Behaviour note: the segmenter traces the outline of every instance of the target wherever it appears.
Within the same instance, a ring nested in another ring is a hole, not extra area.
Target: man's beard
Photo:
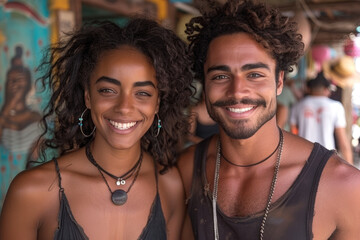
[[[232,127],[225,123],[220,113],[216,111],[218,107],[227,107],[238,104],[248,104],[256,106],[257,108],[262,107],[265,111],[267,106],[266,102],[262,99],[254,100],[248,98],[240,100],[231,99],[224,101],[219,101],[212,103],[206,101],[207,110],[210,116],[213,120],[219,124],[219,125],[225,132],[228,136],[234,139],[246,139],[254,135],[263,125],[274,117],[276,113],[276,108],[271,109],[267,112],[263,112],[264,114],[259,117],[256,121],[254,125],[248,127],[246,123],[250,121],[250,119],[246,119],[232,120],[227,119],[230,123],[237,127]]]

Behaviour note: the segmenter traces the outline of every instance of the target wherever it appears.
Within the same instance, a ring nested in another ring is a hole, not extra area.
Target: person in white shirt
[[[353,165],[353,159],[351,145],[347,139],[345,130],[346,126],[345,113],[344,108],[340,102],[330,99],[329,96],[331,92],[330,88],[331,84],[324,76],[323,72],[320,72],[315,78],[308,81],[307,84],[309,94],[294,106],[291,113],[290,121],[292,132],[313,142],[317,142],[329,149],[334,149],[336,148],[334,136],[335,136],[338,147],[344,159]]]

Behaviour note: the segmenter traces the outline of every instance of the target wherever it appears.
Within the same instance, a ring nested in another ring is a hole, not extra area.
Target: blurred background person
[[[292,79],[287,79],[284,84],[284,86],[281,94],[277,96],[277,108],[276,117],[278,126],[283,129],[287,131],[290,131],[290,121],[289,123],[290,117],[291,109],[303,96],[302,90],[297,87],[294,80]]]
[[[31,73],[30,69],[20,64],[18,58],[16,58],[17,65],[14,60],[14,63],[9,69],[6,74],[5,93],[4,103],[0,110],[0,167],[1,171],[0,178],[0,210],[2,207],[2,203],[10,183],[15,176],[21,171],[25,169],[29,159],[36,159],[36,151],[32,151],[36,148],[36,140],[42,132],[42,130],[39,124],[41,117],[40,113],[33,109],[27,102],[29,96],[32,88]]]
[[[294,106],[291,112],[290,123],[292,132],[313,142],[317,142],[329,149],[336,149],[334,135],[338,143],[338,149],[345,160],[352,164],[353,164],[353,158],[351,145],[349,140],[346,136],[346,121],[344,108],[340,102],[330,99],[329,97],[331,93],[331,82],[325,78],[323,72],[320,72],[315,78],[308,81],[307,83],[308,95],[305,97]]]
[[[360,77],[356,70],[355,64],[353,58],[349,56],[343,56],[332,61],[327,62],[324,66],[324,73],[325,77],[331,81],[336,86],[336,90],[331,93],[330,98],[341,102],[345,110],[346,128],[346,136],[350,142],[352,139],[352,126],[356,120],[354,122],[354,108],[352,98],[354,94],[359,94],[354,92],[354,84],[360,81]],[[338,144],[336,141],[336,145]]]
[[[205,97],[202,90],[200,89],[201,93],[200,94],[200,98],[194,106],[190,108],[190,129],[188,135],[187,141],[187,146],[198,143],[204,139],[215,134],[219,132],[219,128],[217,123],[209,116],[206,106],[205,101]]]

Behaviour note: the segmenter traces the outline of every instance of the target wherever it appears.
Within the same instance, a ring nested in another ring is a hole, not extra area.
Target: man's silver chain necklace
[[[274,173],[267,202],[264,215],[262,221],[260,229],[260,240],[263,240],[264,236],[265,229],[265,225],[270,209],[272,198],[274,193],[278,175],[283,146],[283,134],[281,130],[279,128],[280,134],[280,145],[274,169]],[[218,140],[217,143],[217,155],[216,160],[214,180],[214,184],[212,198],[213,218],[214,230],[214,234],[215,240],[219,240],[219,236],[217,218],[217,206],[216,206],[218,190],[218,186],[220,166],[221,152],[221,147],[220,140]]]

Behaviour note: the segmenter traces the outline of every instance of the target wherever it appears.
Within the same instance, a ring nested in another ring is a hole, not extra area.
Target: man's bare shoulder
[[[196,144],[192,145],[183,150],[182,151],[179,155],[177,163],[178,167],[180,170],[188,167],[189,162],[193,162],[194,155],[196,147],[199,144]]]
[[[320,182],[319,190],[324,190],[324,193],[327,193],[331,199],[334,199],[334,204],[338,204],[342,206],[343,209],[347,208],[355,210],[356,209],[360,212],[360,170],[355,167],[347,162],[338,155],[334,154],[328,161],[324,169]]]
[[[160,174],[158,175],[160,196],[165,208],[167,209],[167,212],[172,212],[176,211],[176,209],[183,206],[185,202],[184,190],[180,175],[178,169],[174,167],[172,167],[167,170],[164,174]]]
[[[160,190],[170,197],[176,199],[179,194],[183,194],[183,187],[180,175],[178,170],[176,167],[172,167],[168,169],[167,169],[165,173],[161,174],[158,175]]]
[[[179,156],[178,159],[177,165],[187,196],[190,192],[191,182],[192,182],[193,168],[194,157],[195,151],[197,144],[189,147],[183,150]]]
[[[350,191],[351,195],[352,194],[358,193],[360,198],[360,170],[355,167],[347,162],[337,154],[333,154],[327,163],[324,169],[321,180],[326,184],[328,183],[332,185],[337,191],[341,191],[345,193],[345,192]]]
[[[334,239],[357,239],[360,235],[360,229],[357,227],[360,220],[360,171],[355,167],[347,162],[336,154],[333,154],[328,161],[321,176],[316,198],[314,222],[313,227],[314,236]]]

